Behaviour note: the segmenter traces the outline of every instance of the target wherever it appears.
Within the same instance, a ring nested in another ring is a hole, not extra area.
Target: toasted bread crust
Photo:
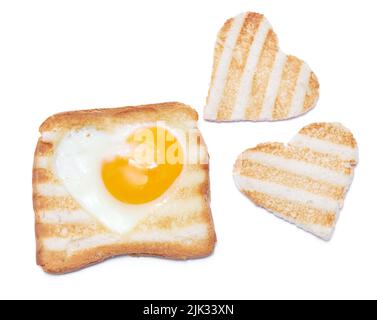
[[[73,272],[104,261],[114,257],[126,255],[141,257],[145,256],[158,257],[175,260],[183,260],[204,258],[211,254],[213,251],[216,238],[213,233],[211,237],[207,240],[198,242],[190,247],[178,243],[168,243],[164,244],[159,242],[146,244],[142,243],[116,245],[99,247],[92,249],[83,250],[76,254],[68,256],[64,251],[45,251],[40,245],[37,251],[37,264],[41,266],[45,272],[52,274],[63,274]]]
[[[43,123],[40,128],[41,133],[48,131],[61,130],[69,130],[89,126],[95,126],[99,128],[105,128],[109,126],[113,126],[119,123],[129,123],[165,121],[175,123],[191,121],[198,121],[198,114],[194,109],[187,105],[177,102],[166,102],[168,103],[153,104],[118,108],[100,109],[84,110],[60,113],[52,116]],[[39,147],[43,147],[42,143]]]
[[[50,212],[74,212],[81,209],[80,205],[69,195],[53,196],[40,194],[39,189],[41,185],[46,184],[61,185],[50,165],[41,168],[41,159],[53,157],[57,141],[55,136],[50,142],[43,136],[52,132],[59,132],[58,137],[68,131],[89,126],[105,130],[119,124],[126,124],[164,121],[173,126],[185,127],[185,123],[197,121],[198,117],[196,111],[184,104],[174,102],[170,103],[113,109],[102,109],[68,112],[55,115],[46,120],[39,129],[42,135],[38,142],[35,153],[33,173],[33,203],[35,214],[35,227],[37,247],[37,262],[46,272],[54,274],[61,274],[74,271],[119,255],[154,256],[181,260],[204,257],[210,255],[214,250],[216,238],[210,207],[209,164],[191,164],[187,167],[193,172],[202,172],[204,177],[200,184],[192,186],[192,188],[183,188],[175,190],[175,196],[183,200],[192,197],[201,197],[201,211],[192,213],[187,219],[187,223],[200,223],[207,226],[207,237],[185,243],[178,241],[160,242],[146,241],[148,242],[127,241],[102,245],[91,248],[82,249],[71,252],[67,250],[51,250],[45,246],[44,241],[49,238],[71,239],[84,238],[99,234],[112,235],[110,231],[88,213],[89,222],[81,223],[46,222],[42,218]],[[134,233],[152,227],[156,229],[168,231],[170,227],[184,225],[185,221],[173,217],[147,218],[141,221],[135,228]]]

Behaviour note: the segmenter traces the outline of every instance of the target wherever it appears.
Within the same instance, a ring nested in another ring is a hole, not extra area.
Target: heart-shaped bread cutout
[[[315,75],[306,63],[296,57],[284,54],[279,48],[278,40],[270,24],[264,16],[257,13],[247,12],[230,19],[226,22],[218,34],[215,49],[212,78],[204,114],[204,119],[212,121],[239,121],[243,120],[260,121],[282,120],[296,117],[305,113],[314,107],[319,95],[319,84]]]
[[[259,145],[242,153],[237,160],[234,167],[234,180],[239,190],[258,206],[262,207],[280,217],[325,240],[329,240],[332,236],[339,213],[343,205],[346,194],[352,182],[354,169],[358,161],[358,150],[356,141],[350,131],[338,123],[316,123],[304,127],[291,141],[287,146],[280,143],[267,143]]]

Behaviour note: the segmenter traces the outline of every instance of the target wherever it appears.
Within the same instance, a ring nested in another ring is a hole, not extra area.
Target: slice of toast
[[[315,123],[307,126],[300,131],[287,146],[280,143],[266,143],[245,151],[239,157],[234,166],[234,179],[239,190],[258,206],[262,207],[280,217],[325,240],[330,240],[347,192],[353,180],[354,169],[358,161],[358,154],[357,143],[350,131],[338,123]]]
[[[316,76],[305,62],[294,56],[284,54],[279,48],[278,39],[267,19],[262,14],[247,12],[227,20],[218,34],[214,54],[214,61],[211,82],[203,117],[210,121],[240,121],[244,120],[257,121],[270,121],[287,119],[296,117],[309,111],[314,107],[319,95],[319,84]]]
[[[196,111],[184,104],[174,102],[169,103],[112,109],[104,109],[70,112],[54,115],[43,123],[40,129],[41,135],[36,149],[33,172],[33,200],[36,224],[37,262],[46,272],[57,274],[70,272],[118,255],[149,255],[175,259],[184,259],[204,257],[209,255],[213,252],[216,239],[210,208],[210,203],[208,153],[197,126],[198,117]],[[182,172],[170,189],[168,200],[144,213],[139,222],[129,231],[122,233],[115,232],[82,207],[68,191],[58,176],[55,161],[56,151],[62,138],[68,134],[87,127],[100,131],[135,125],[149,124],[163,122],[170,127],[186,133],[197,134],[198,138],[195,143],[200,150],[200,154],[191,154],[199,151],[185,150],[195,159],[185,164]]]

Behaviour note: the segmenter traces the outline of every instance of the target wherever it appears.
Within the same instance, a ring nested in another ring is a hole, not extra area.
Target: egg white
[[[117,156],[125,156],[130,152],[130,147],[127,143],[127,137],[131,135],[137,128],[144,128],[156,126],[156,124],[145,123],[135,126],[126,126],[120,127],[110,132],[98,130],[94,128],[85,128],[67,133],[58,144],[56,148],[54,165],[56,174],[69,193],[79,204],[83,209],[97,218],[100,222],[113,231],[119,233],[125,233],[133,228],[139,221],[152,212],[155,207],[162,205],[166,202],[169,194],[174,186],[182,175],[184,169],[172,185],[161,197],[148,203],[135,205],[131,204],[126,204],[113,197],[106,188],[102,179],[102,165],[104,160],[110,160]],[[181,145],[185,153],[185,135],[171,128],[164,126],[163,127],[175,136]]]

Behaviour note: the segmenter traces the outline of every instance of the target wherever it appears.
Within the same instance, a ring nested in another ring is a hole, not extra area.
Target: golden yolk
[[[129,204],[141,204],[146,203],[158,198],[165,193],[180,174],[183,168],[183,153],[182,148],[177,139],[172,134],[162,127],[150,127],[136,130],[126,141],[129,146],[131,146],[131,151],[127,157],[117,157],[109,161],[105,161],[102,166],[102,179],[108,191],[117,199],[122,202]]]

